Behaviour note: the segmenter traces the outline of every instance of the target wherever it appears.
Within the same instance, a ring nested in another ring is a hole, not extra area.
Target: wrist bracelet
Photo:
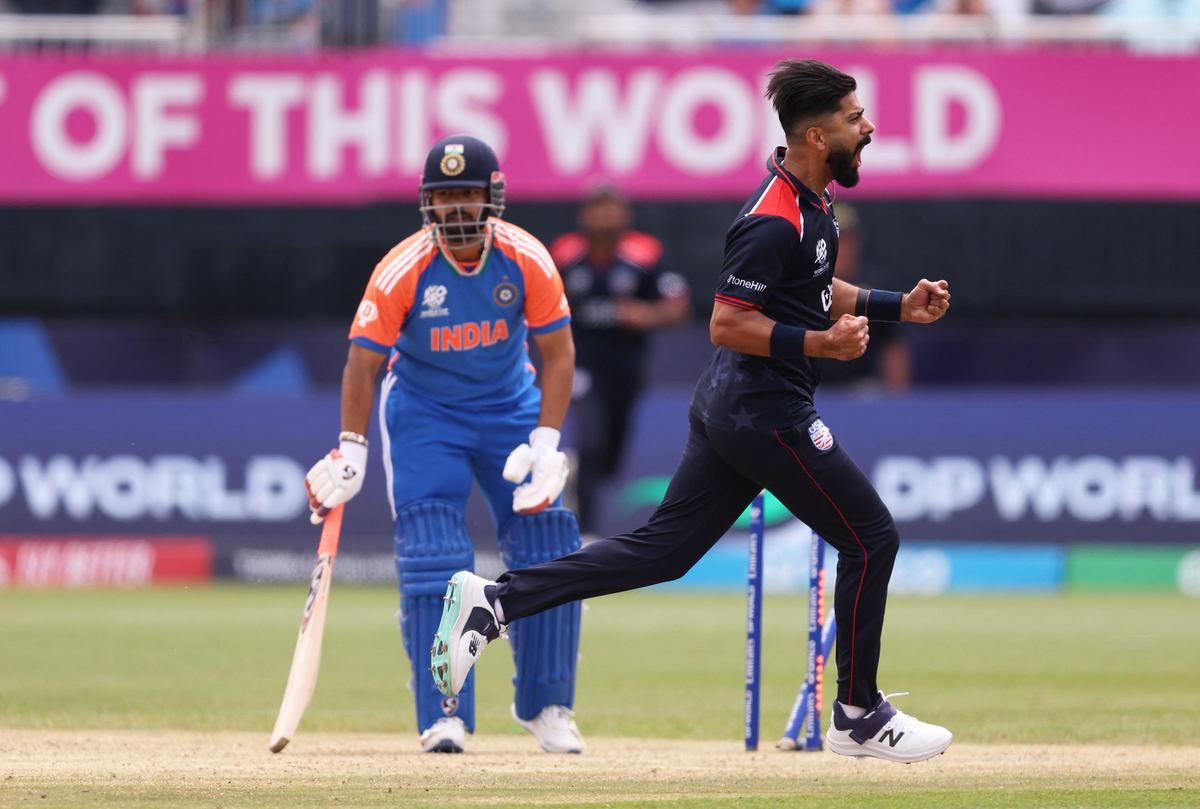
[[[861,288],[857,290],[854,312],[855,317],[862,316],[865,314],[867,302],[870,296],[870,290]]]
[[[778,359],[794,359],[804,356],[804,343],[807,329],[796,326],[789,326],[778,322],[773,326],[770,336],[769,345],[770,357]]]
[[[859,289],[856,296],[854,315],[859,316],[865,316],[872,320],[900,322],[901,316],[903,293],[876,289]]]
[[[355,432],[346,430],[340,432],[338,438],[339,442],[346,441],[362,445],[364,448],[369,446],[368,440],[365,435]]]

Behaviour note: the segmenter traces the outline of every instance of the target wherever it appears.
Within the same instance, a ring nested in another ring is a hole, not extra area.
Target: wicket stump
[[[783,750],[819,751],[823,749],[820,716],[823,705],[824,671],[836,632],[836,619],[826,608],[825,542],[814,532],[809,551],[808,628],[805,681],[795,701],[782,738],[776,746]],[[764,498],[761,492],[752,502],[751,513],[747,597],[746,670],[744,707],[744,742],[746,751],[758,749],[761,682],[763,555],[765,527],[764,516]]]

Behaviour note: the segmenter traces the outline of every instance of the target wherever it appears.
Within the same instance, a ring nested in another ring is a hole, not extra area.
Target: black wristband
[[[791,359],[804,356],[804,343],[807,330],[802,327],[784,325],[777,322],[773,327],[770,337],[770,357],[780,359]]]
[[[856,296],[855,311],[855,316],[866,316],[871,320],[899,322],[901,317],[903,293],[876,289],[859,289]]]

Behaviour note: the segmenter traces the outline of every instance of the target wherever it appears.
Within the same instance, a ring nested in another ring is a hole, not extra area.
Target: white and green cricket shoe
[[[457,695],[461,690],[469,672],[488,644],[502,635],[504,631],[485,592],[485,588],[495,586],[495,582],[462,570],[450,579],[444,600],[443,611],[431,651],[431,669],[435,683],[441,692],[448,696]]]
[[[458,717],[442,717],[420,734],[419,740],[425,752],[440,753],[463,753],[466,732],[463,720]]]

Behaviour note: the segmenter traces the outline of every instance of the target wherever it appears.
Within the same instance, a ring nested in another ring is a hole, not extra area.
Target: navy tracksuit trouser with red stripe
[[[663,500],[647,524],[629,533],[591,542],[577,552],[537,566],[505,572],[498,580],[498,595],[506,621],[516,620],[571,601],[635,589],[681,577],[726,533],[761,488],[771,491],[790,511],[838,550],[835,606],[837,625],[838,700],[847,705],[867,707],[874,703],[887,589],[900,539],[890,514],[868,479],[836,441],[830,450],[817,450],[804,424],[772,432],[718,430],[692,415],[687,446]]]

